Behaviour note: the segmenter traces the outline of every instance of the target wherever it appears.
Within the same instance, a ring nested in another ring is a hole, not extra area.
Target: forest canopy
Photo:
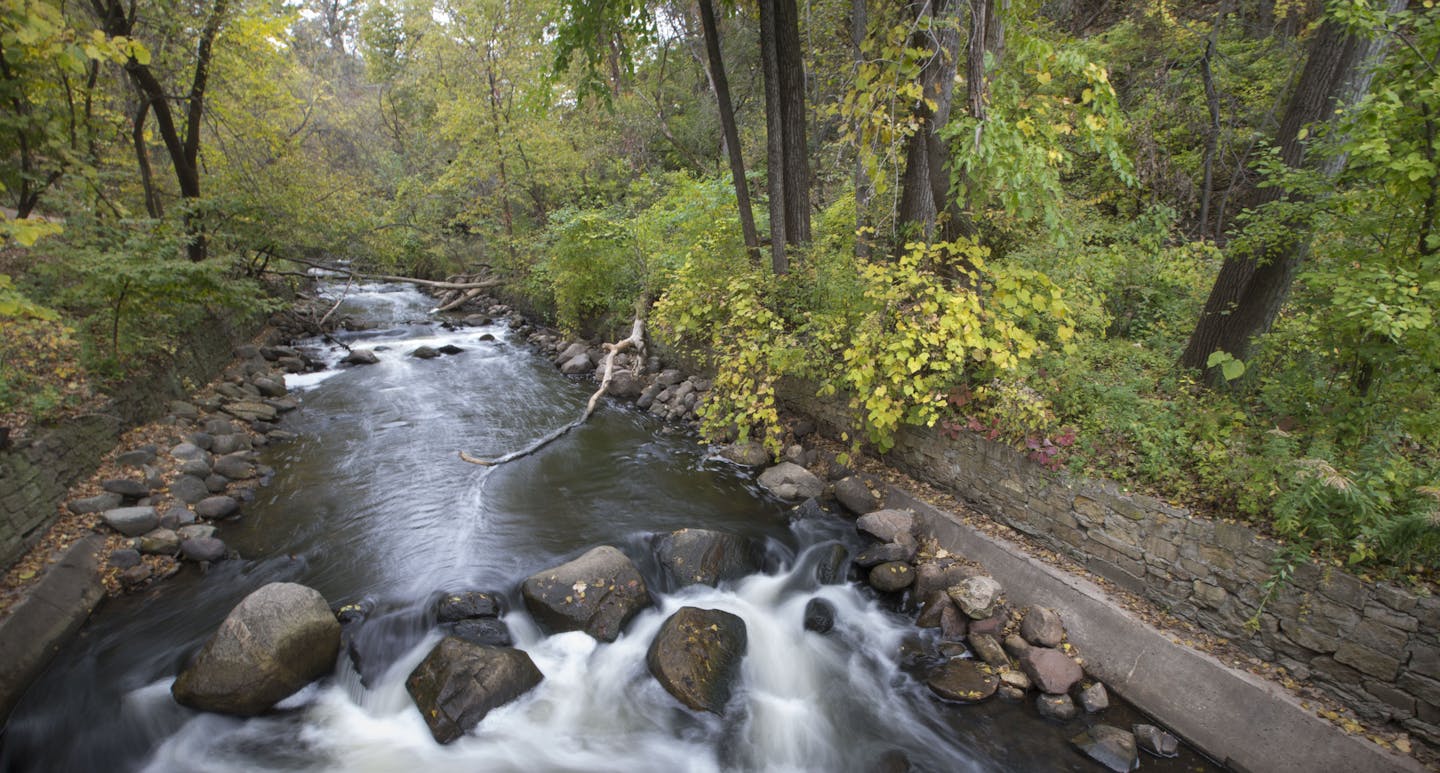
[[[1440,305],[1440,12],[1430,0],[1229,0],[1174,2],[995,0],[682,2],[626,0],[0,0],[0,191],[5,208],[0,227],[0,416],[16,428],[60,416],[174,348],[175,335],[220,306],[248,314],[273,307],[276,289],[317,262],[429,278],[486,270],[503,279],[509,297],[575,336],[612,336],[640,315],[666,346],[704,361],[717,377],[700,429],[707,440],[758,439],[777,454],[786,437],[776,393],[784,381],[842,401],[852,409],[851,453],[886,453],[903,427],[986,434],[1053,470],[1106,476],[1212,514],[1255,521],[1294,547],[1396,576],[1429,577],[1440,564],[1440,332],[1433,314]]]

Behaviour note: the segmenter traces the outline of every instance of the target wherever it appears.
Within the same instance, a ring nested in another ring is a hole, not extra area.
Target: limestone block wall
[[[1264,583],[1272,576],[1280,546],[1245,525],[1201,517],[1151,497],[1127,492],[1113,482],[1079,478],[1045,469],[1008,445],[966,432],[954,440],[921,429],[902,430],[886,461],[912,476],[953,493],[989,516],[1082,563],[1092,571],[1264,659],[1327,690],[1367,719],[1392,722],[1430,745],[1440,745],[1440,599],[1385,583],[1366,582],[1336,567],[1301,566],[1270,599],[1264,599]],[[850,429],[843,403],[812,398],[814,390],[791,384],[781,396],[794,411],[810,416],[829,433]],[[1258,629],[1246,625],[1258,619]]]
[[[92,472],[126,428],[160,415],[169,400],[181,398],[218,375],[233,357],[234,347],[252,337],[263,325],[263,317],[239,319],[212,314],[208,324],[197,326],[187,336],[169,363],[157,363],[146,377],[135,379],[116,390],[108,404],[96,413],[68,419],[53,426],[39,428],[0,453],[0,570],[8,568],[57,516],[57,506],[72,484]]]

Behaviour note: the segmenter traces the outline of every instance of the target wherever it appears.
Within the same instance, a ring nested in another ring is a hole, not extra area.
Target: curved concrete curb
[[[1155,717],[1195,747],[1235,771],[1312,773],[1320,771],[1406,772],[1426,770],[1416,761],[1344,732],[1304,708],[1291,693],[1254,675],[1228,667],[1210,655],[1177,644],[1109,599],[1098,585],[1064,572],[1028,555],[1020,546],[975,531],[949,513],[930,506],[898,488],[889,487],[886,506],[912,510],[924,520],[925,528],[945,549],[983,565],[1002,586],[1012,604],[1051,606],[1062,614],[1068,636],[1086,658],[1087,670],[1139,709]]]
[[[73,544],[61,559],[51,567],[0,627],[0,722],[4,721],[25,691],[47,664],[57,649],[75,633],[106,595],[99,574],[99,553],[105,541],[101,535],[90,535]]]

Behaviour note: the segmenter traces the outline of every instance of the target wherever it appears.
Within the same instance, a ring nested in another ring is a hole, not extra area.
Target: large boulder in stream
[[[539,684],[545,678],[526,653],[512,648],[484,646],[452,637],[446,637],[439,642],[407,678],[406,687],[437,743],[449,744],[482,720],[490,711],[519,697]]]
[[[687,528],[661,535],[656,539],[656,555],[667,581],[673,590],[694,584],[715,585],[720,581],[737,579],[760,570],[755,547],[749,540],[734,534],[702,529]]]
[[[758,478],[759,485],[781,499],[803,499],[821,496],[824,492],[824,484],[819,478],[805,468],[791,462],[783,462],[765,470]]]
[[[293,583],[271,583],[251,593],[233,610],[173,684],[172,693],[177,702],[201,710],[241,716],[256,716],[333,668],[339,650],[341,627],[324,598],[317,590]]]
[[[610,546],[600,546],[567,563],[532,575],[522,584],[522,594],[528,610],[542,627],[552,632],[583,630],[599,641],[610,642],[617,638],[628,620],[652,603],[644,580],[634,563],[619,550]]]
[[[651,673],[668,692],[689,708],[722,715],[740,672],[741,662],[748,646],[747,631],[744,621],[736,615],[718,610],[683,607],[668,618],[662,625],[647,653],[647,665]]]

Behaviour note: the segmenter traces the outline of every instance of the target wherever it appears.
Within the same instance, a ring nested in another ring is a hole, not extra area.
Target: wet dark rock
[[[212,537],[195,537],[181,540],[180,549],[181,558],[195,562],[214,562],[224,559],[227,553],[227,545],[219,539]]]
[[[116,463],[121,466],[134,467],[141,467],[151,464],[156,459],[156,449],[152,446],[146,446],[123,453],[117,456]]]
[[[149,496],[150,490],[146,485],[138,481],[129,479],[110,479],[102,482],[102,488],[107,492],[114,493],[126,498],[137,499]]]
[[[771,458],[770,454],[760,442],[752,440],[722,446],[717,453],[723,458],[740,465],[750,467],[762,466],[770,462]]]
[[[968,617],[977,620],[991,617],[1001,591],[999,583],[987,576],[977,576],[965,579],[948,589],[950,597]]]
[[[974,703],[991,697],[999,686],[999,679],[994,670],[987,665],[972,660],[953,658],[928,673],[926,681],[927,685],[937,696],[948,700]]]
[[[874,537],[883,543],[913,541],[916,524],[914,514],[909,511],[893,509],[888,509],[871,512],[859,517],[856,522],[856,529]]]
[[[991,635],[983,633],[976,634],[972,629],[967,637],[970,647],[978,658],[995,667],[1008,667],[1010,663],[1009,658],[998,641]]]
[[[477,341],[486,342],[493,342],[497,340],[497,339],[493,334],[489,333],[485,333],[478,336]]]
[[[774,495],[783,499],[802,499],[821,496],[824,492],[824,484],[819,478],[804,468],[789,462],[783,462],[767,469],[759,475],[757,482],[762,487]]]
[[[1055,721],[1068,721],[1075,718],[1078,714],[1078,710],[1073,700],[1068,695],[1042,694],[1036,698],[1036,707],[1041,716]]]
[[[908,563],[900,561],[892,561],[878,565],[871,569],[868,578],[871,586],[883,592],[898,592],[910,586],[914,580],[914,568]]]
[[[504,613],[504,603],[496,594],[480,591],[464,591],[443,595],[437,603],[436,610],[437,620],[442,623],[485,617],[497,617]]]
[[[916,551],[914,546],[897,543],[882,543],[871,545],[854,557],[854,563],[864,568],[870,568],[886,562],[909,562],[914,556]]]
[[[968,633],[969,619],[952,603],[942,608],[940,622],[941,639],[951,641],[958,641],[965,638]]]
[[[1153,725],[1145,724],[1137,724],[1132,727],[1133,734],[1139,748],[1155,756],[1165,758],[1172,758],[1178,756],[1179,741],[1175,736]]]
[[[179,476],[169,485],[169,493],[178,500],[187,504],[195,504],[210,496],[211,492],[204,479],[188,474]]]
[[[123,500],[122,495],[106,492],[95,496],[72,500],[67,503],[67,509],[76,514],[86,514],[100,512],[116,508],[122,504]]]
[[[339,649],[341,627],[320,592],[294,583],[270,583],[253,592],[235,607],[171,687],[177,703],[201,710],[243,716],[255,716],[333,668]]]
[[[439,642],[406,680],[406,687],[436,741],[444,745],[452,742],[479,723],[490,711],[514,700],[537,686],[545,678],[527,654],[517,649],[482,646],[451,636]]]
[[[815,567],[815,576],[817,581],[822,584],[841,584],[847,580],[849,552],[841,543],[833,543],[821,549],[820,555]]]
[[[1109,699],[1107,690],[1102,683],[1096,682],[1079,691],[1076,697],[1078,702],[1085,712],[1091,714],[1106,710],[1109,706]]]
[[[144,584],[152,578],[153,570],[149,565],[142,563],[128,567],[122,571],[119,578],[123,586],[127,588],[134,588]]]
[[[1017,634],[1013,634],[1004,638],[1003,646],[1007,653],[1017,660],[1021,658],[1034,647]]]
[[[756,547],[749,540],[734,534],[702,529],[683,529],[658,536],[655,551],[669,588],[676,589],[695,584],[714,586],[723,581],[735,580],[758,571],[760,567]]]
[[[159,524],[159,519],[155,508],[148,506],[137,506],[111,509],[103,512],[101,516],[105,523],[115,530],[126,536],[135,537],[146,533],[156,528]]]
[[[267,432],[265,436],[271,443],[275,443],[288,442],[296,439],[299,436],[295,433],[283,430],[275,429]]]
[[[527,607],[538,624],[552,632],[583,630],[598,640],[606,642],[614,641],[631,618],[651,603],[647,587],[634,563],[616,548],[600,545],[574,560],[531,576],[522,584],[522,593]]]
[[[1119,728],[1102,724],[1096,724],[1071,739],[1071,743],[1088,756],[1115,773],[1127,773],[1139,766],[1139,762],[1135,736]]]
[[[123,548],[115,551],[111,553],[108,559],[109,565],[115,568],[122,569],[127,569],[141,564],[141,555],[138,550],[130,548]]]
[[[252,477],[255,473],[255,467],[248,458],[246,453],[234,453],[217,458],[212,466],[214,473],[231,480],[240,480]]]
[[[1028,642],[1034,645],[1051,648],[1058,647],[1063,638],[1064,630],[1060,617],[1054,610],[1044,607],[1033,606],[1026,609],[1022,618],[1019,634]]]
[[[924,599],[920,612],[916,620],[916,626],[922,628],[938,628],[941,624],[941,620],[945,607],[954,606],[948,596],[942,592],[934,592]]]
[[[651,407],[659,393],[664,390],[664,386],[657,383],[653,383],[643,388],[636,402],[636,407],[643,410]]]
[[[804,610],[803,629],[823,634],[827,633],[833,629],[836,614],[836,610],[833,604],[825,599],[813,598],[808,601]]]
[[[166,555],[173,556],[178,552],[181,540],[175,531],[163,528],[157,528],[143,535],[136,540],[136,546],[140,553],[150,555]]]
[[[369,365],[376,364],[380,361],[378,356],[373,350],[365,349],[353,349],[340,361],[342,364],[359,365]]]
[[[463,353],[466,350],[453,344],[446,344],[436,349],[440,354],[452,356]]]
[[[868,482],[860,476],[850,476],[834,482],[834,494],[837,500],[850,512],[859,515],[874,512],[880,509],[882,505],[882,501],[879,495],[872,490]]]
[[[497,647],[507,647],[513,645],[513,639],[507,624],[503,620],[493,617],[482,617],[478,618],[460,620],[444,625],[450,635],[475,644]]]
[[[669,693],[689,708],[722,715],[729,700],[747,647],[747,632],[744,620],[725,611],[683,607],[664,622],[648,650],[646,662],[650,672]]]
[[[435,348],[428,346],[420,346],[409,353],[409,356],[419,359],[433,359],[439,357],[440,353]]]
[[[1017,658],[1023,670],[1032,680],[1037,688],[1046,693],[1053,694],[1063,694],[1083,678],[1083,671],[1078,663],[1061,651],[1047,648],[1033,647]]]
[[[239,503],[235,498],[221,495],[208,497],[194,504],[194,509],[197,516],[208,519],[221,519],[231,517],[239,511]]]
[[[1001,636],[1008,620],[1008,615],[1004,606],[999,604],[990,617],[978,620],[969,620],[969,630],[972,635],[979,634],[986,634],[998,637]]]

